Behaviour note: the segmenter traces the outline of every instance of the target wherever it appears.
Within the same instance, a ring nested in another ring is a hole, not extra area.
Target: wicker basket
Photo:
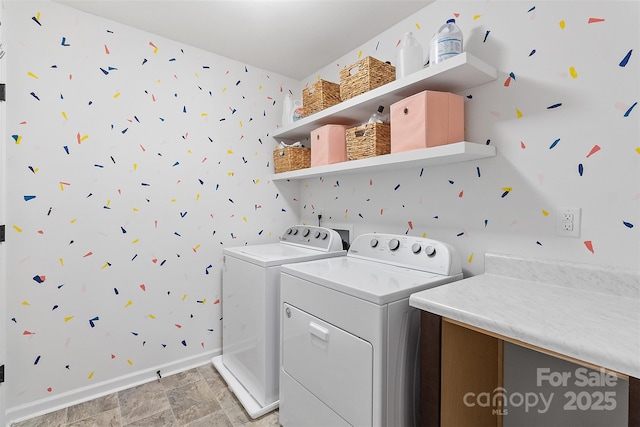
[[[346,67],[340,71],[340,98],[344,101],[388,83],[394,81],[396,74],[395,67],[369,56],[348,67]]]
[[[273,152],[275,173],[278,173],[296,170],[310,167],[311,159],[311,149],[302,147],[288,147],[282,148],[278,147]]]
[[[348,129],[346,132],[347,150],[347,154],[348,160],[354,160],[387,154],[391,153],[391,126],[387,123],[372,123]]]
[[[341,102],[340,93],[340,85],[338,84],[323,80],[320,80],[315,83],[303,89],[303,109],[304,107],[303,118],[337,104]]]

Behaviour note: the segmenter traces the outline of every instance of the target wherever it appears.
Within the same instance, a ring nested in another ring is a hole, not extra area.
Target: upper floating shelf
[[[366,121],[379,105],[383,105],[388,112],[390,105],[407,97],[426,90],[443,91],[455,93],[493,81],[497,78],[497,70],[469,53],[465,52],[461,54],[435,65],[427,67],[406,77],[392,82],[362,94],[275,130],[271,135],[275,140],[295,141],[309,138],[311,131],[326,124],[333,124],[354,125]]]

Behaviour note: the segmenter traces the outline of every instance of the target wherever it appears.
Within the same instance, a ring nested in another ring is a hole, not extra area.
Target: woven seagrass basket
[[[304,107],[303,118],[323,110],[341,102],[340,93],[340,86],[339,84],[323,80],[319,80],[313,84],[303,89],[303,109]]]
[[[340,72],[340,96],[342,101],[344,101],[393,81],[396,74],[395,67],[369,56],[348,67],[343,68]]]
[[[311,149],[303,147],[288,147],[282,148],[278,147],[273,152],[275,173],[278,173],[302,169],[310,167],[311,159]]]
[[[391,126],[387,123],[373,123],[347,129],[346,134],[347,154],[348,160],[354,160],[387,154],[391,153]]]

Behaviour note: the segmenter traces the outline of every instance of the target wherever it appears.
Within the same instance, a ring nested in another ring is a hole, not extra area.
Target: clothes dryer
[[[345,257],[318,260],[284,265],[281,274],[281,321],[280,422],[284,427],[317,426],[414,426],[417,421],[419,380],[418,369],[418,347],[420,324],[419,310],[409,306],[409,298],[412,293],[462,279],[461,264],[454,247],[440,241],[403,235],[377,234],[363,234],[355,239]]]
[[[279,395],[279,322],[280,274],[281,265],[346,255],[340,236],[335,230],[322,227],[298,225],[287,229],[278,243],[228,248],[223,249],[222,308],[222,354],[213,358],[213,364],[252,418],[256,418],[278,407]]]

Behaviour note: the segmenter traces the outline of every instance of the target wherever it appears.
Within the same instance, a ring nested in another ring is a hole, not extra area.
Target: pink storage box
[[[311,167],[336,163],[347,161],[346,136],[347,126],[339,125],[326,125],[312,131],[310,136],[311,142]]]
[[[423,91],[391,105],[390,117],[391,121],[391,149],[392,153],[443,145],[464,140],[464,101],[462,96],[446,92],[428,91]]]

